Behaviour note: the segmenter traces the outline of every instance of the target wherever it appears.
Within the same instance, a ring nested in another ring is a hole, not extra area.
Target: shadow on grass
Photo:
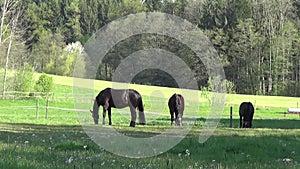
[[[156,157],[143,159],[129,159],[124,157],[120,157],[105,151],[93,142],[84,132],[81,126],[69,126],[65,125],[57,126],[17,123],[0,123],[0,141],[2,163],[0,161],[0,168],[42,168],[46,166],[49,168],[69,168],[75,166],[78,168],[83,168],[89,166],[96,168],[123,168],[130,165],[146,165],[150,164],[154,161],[156,165],[151,168],[167,168],[170,163],[176,168],[187,168],[191,166],[195,168],[225,168],[295,168],[299,167],[297,159],[300,159],[300,155],[296,148],[300,147],[299,136],[299,132],[294,132],[291,130],[275,131],[276,134],[270,135],[268,130],[261,130],[256,128],[264,128],[279,129],[283,128],[292,129],[299,129],[299,120],[255,120],[255,129],[232,129],[226,128],[230,120],[222,119],[219,124],[219,128],[214,135],[209,138],[205,143],[201,144],[198,141],[198,132],[192,132],[177,145],[167,152]],[[152,126],[132,128],[128,127],[123,127],[122,131],[132,136],[139,135],[153,135]],[[283,161],[286,158],[294,160],[288,163]],[[194,130],[198,130],[201,127],[195,126]],[[202,123],[206,119],[197,119]],[[189,149],[189,155],[185,152]],[[235,124],[239,120],[234,120]],[[71,159],[72,161],[68,164]]]
[[[293,119],[254,119],[252,123],[252,128],[260,128],[279,129],[300,129],[300,117],[299,120]],[[230,127],[230,120],[228,119],[221,119],[219,125],[217,126],[222,127]],[[234,119],[233,118],[232,123],[233,128],[239,128],[240,121],[238,120],[240,119]]]
[[[300,117],[299,120],[295,119],[254,119],[252,123],[252,128],[259,128],[278,129],[300,129]],[[184,117],[183,120],[183,124],[186,124],[193,125],[196,127],[200,127],[205,123],[206,119],[204,118],[196,118],[198,119],[192,118],[188,118]],[[166,126],[170,126],[169,118],[158,118],[153,122],[147,125],[151,126],[162,125]],[[220,128],[229,128],[230,126],[230,119],[224,119],[224,118],[220,120],[217,127]],[[239,119],[233,119],[232,122],[232,128],[239,128],[240,123]]]

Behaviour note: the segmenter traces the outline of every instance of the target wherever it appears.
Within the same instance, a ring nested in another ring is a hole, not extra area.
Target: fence
[[[70,103],[68,102],[76,101],[76,103],[82,103],[86,104],[93,105],[94,100],[94,96],[91,94],[87,94],[75,95],[72,93],[51,93],[46,96],[43,97],[41,92],[23,92],[11,91],[7,91],[5,96],[5,100],[10,100],[17,101],[15,100],[34,99],[36,103],[28,106],[10,106],[0,107],[0,109],[31,109],[35,110],[35,114],[36,118],[39,118],[40,111],[43,110],[45,111],[45,118],[47,119],[49,115],[49,111],[52,109],[53,110],[69,111],[80,112],[88,112],[91,110],[87,109],[80,109],[68,108],[64,107],[50,106],[50,103]],[[168,116],[170,116],[165,114],[153,112],[146,112],[144,113],[156,115]],[[147,98],[143,100],[145,101],[149,100]],[[45,103],[41,104],[41,102],[42,101]],[[0,98],[2,98],[1,94]],[[150,101],[153,102],[153,100]],[[162,101],[157,101],[160,102]]]
[[[74,101],[74,97],[73,93],[48,93],[46,96],[44,93],[38,92],[24,92],[12,91],[9,91],[5,92],[5,97],[2,97],[2,95],[0,95],[0,99],[1,98],[5,100],[13,100],[11,101],[22,100],[35,99],[36,102],[35,105],[27,106],[10,106],[0,107],[0,109],[35,109],[35,114],[37,119],[39,116],[39,110],[44,109],[46,113],[44,118],[48,118],[49,110],[51,109],[55,110],[70,111],[83,112],[87,112],[90,110],[77,109],[71,108],[50,106],[50,102],[69,102]],[[93,99],[90,94],[88,95],[89,94],[85,95],[78,95],[78,97],[83,97],[82,101],[86,102],[90,100],[92,104]],[[44,106],[40,104],[41,99],[45,102]]]

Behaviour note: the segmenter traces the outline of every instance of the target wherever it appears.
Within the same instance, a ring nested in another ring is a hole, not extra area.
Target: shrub
[[[46,95],[53,91],[54,81],[53,83],[53,78],[45,74],[42,74],[37,81],[35,85],[35,91],[40,92],[44,93],[43,94],[43,95],[47,94]]]
[[[25,65],[24,67],[20,67],[17,71],[15,77],[14,76],[13,88],[15,91],[24,92],[29,92],[33,90],[34,82],[34,68],[29,65]]]

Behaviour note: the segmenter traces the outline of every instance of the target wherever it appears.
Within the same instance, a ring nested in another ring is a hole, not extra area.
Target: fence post
[[[37,97],[36,102],[36,118],[38,118],[39,114],[39,99]]]
[[[230,108],[230,128],[232,128],[232,105]]]
[[[49,103],[49,99],[47,99],[46,104],[46,115],[45,117],[47,120],[48,116],[48,111]]]

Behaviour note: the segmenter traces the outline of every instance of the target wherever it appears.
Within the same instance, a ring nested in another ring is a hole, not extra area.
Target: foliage
[[[94,61],[88,60],[84,57],[80,57],[75,53],[64,53],[64,48],[68,45],[79,41],[84,45],[92,35],[109,23],[124,16],[141,12],[163,12],[181,17],[187,20],[202,30],[212,43],[217,51],[223,64],[227,79],[233,84],[232,92],[247,94],[278,95],[299,96],[300,76],[299,68],[300,40],[299,29],[300,7],[299,3],[293,0],[272,0],[268,1],[252,0],[203,0],[199,1],[189,0],[165,0],[161,1],[149,0],[88,0],[76,0],[72,1],[54,0],[43,1],[39,0],[26,0],[22,2],[24,12],[21,23],[17,24],[21,28],[25,47],[20,39],[19,44],[14,44],[12,48],[13,53],[9,64],[10,68],[17,68],[27,61],[36,71],[54,74],[71,76],[75,60],[79,61],[83,73],[79,76],[107,80],[111,80],[116,69],[123,59],[137,51],[152,48],[160,48],[174,53],[187,63],[193,72],[199,86],[209,86],[208,76],[202,62],[197,60],[193,52],[184,45],[168,37],[154,34],[134,36],[120,42],[107,52],[105,59],[94,68],[90,66]],[[7,42],[3,42],[0,48],[0,64],[3,65],[3,58]],[[156,71],[141,74],[141,80],[156,76]],[[162,77],[152,83],[166,84],[170,86],[168,80]],[[88,74],[89,70],[98,70],[96,75]],[[6,30],[8,25],[4,24],[1,29]],[[7,37],[7,30],[3,37]],[[3,4],[1,0],[0,4],[1,8]],[[2,16],[2,9],[0,15]]]
[[[34,71],[33,67],[27,64],[23,65],[25,66],[19,68],[16,73],[14,78],[13,89],[16,91],[25,92],[29,92],[33,91],[34,83]]]
[[[54,85],[54,83],[53,78],[45,74],[42,74],[36,82],[35,87],[35,91],[39,92],[43,92],[41,93],[46,94],[53,91]]]

